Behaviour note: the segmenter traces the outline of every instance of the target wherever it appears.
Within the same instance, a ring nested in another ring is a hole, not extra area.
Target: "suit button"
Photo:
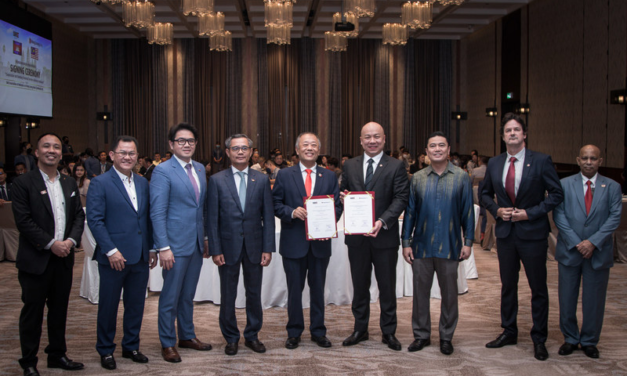
[[[141,231],[137,231],[139,232],[137,233],[141,235],[143,233]]]

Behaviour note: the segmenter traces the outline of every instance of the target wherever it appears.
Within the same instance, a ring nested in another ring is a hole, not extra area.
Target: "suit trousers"
[[[566,342],[573,344],[580,344],[584,346],[594,346],[598,344],[603,322],[605,306],[606,295],[610,272],[609,268],[594,270],[591,265],[591,259],[583,259],[582,264],[575,266],[568,266],[558,263],[559,279],[558,289],[560,312],[560,327]],[[582,283],[582,308],[583,318],[580,332],[577,321],[577,306],[580,286]]]
[[[325,309],[325,302],[324,293],[327,268],[329,263],[330,257],[318,258],[314,256],[310,245],[308,253],[305,257],[294,259],[283,256],[282,260],[287,282],[288,294],[288,322],[286,328],[288,333],[288,337],[299,337],[304,330],[304,321],[302,303],[302,292],[305,286],[306,278],[310,289],[310,329],[311,335],[319,337],[326,336],[326,327],[324,323]]]
[[[37,355],[41,338],[44,310],[45,306],[48,306],[47,324],[49,343],[45,350],[49,359],[55,359],[65,355],[67,350],[65,335],[69,297],[72,284],[72,268],[67,267],[64,259],[51,254],[48,264],[42,275],[36,275],[18,271],[18,280],[22,289],[22,300],[24,304],[19,319],[19,332],[22,357],[19,361],[21,368],[36,367],[38,360]],[[48,250],[41,252],[52,252]]]
[[[370,316],[370,291],[371,279],[373,264],[380,295],[379,299],[381,312],[380,319],[380,327],[384,335],[396,334],[397,318],[396,309],[397,305],[396,296],[396,267],[398,259],[398,248],[380,249],[373,248],[367,240],[360,246],[349,246],[348,250],[354,294],[352,304],[352,312],[355,318],[354,331],[367,332]]]
[[[497,252],[501,282],[502,282],[501,299],[501,325],[505,333],[516,337],[518,333],[517,323],[518,303],[518,284],[521,260],[522,261],[531,291],[531,302],[533,325],[531,331],[531,337],[534,343],[545,343],[548,333],[548,317],[549,307],[547,281],[547,271],[546,264],[548,243],[547,239],[537,240],[522,239],[515,234],[514,227],[507,238],[497,238]]]
[[[441,310],[439,324],[439,330],[440,340],[452,341],[459,317],[458,306],[458,287],[457,282],[459,261],[440,258],[415,258],[412,265],[413,275],[413,301],[412,328],[415,339],[429,339],[431,335],[430,300],[430,296],[434,272],[436,273],[441,293]]]
[[[116,346],[114,342],[116,331],[119,302],[123,290],[123,302],[124,308],[122,349],[126,351],[138,350],[140,341],[139,336],[144,312],[145,298],[149,274],[149,264],[141,259],[138,263],[132,265],[126,264],[123,270],[117,271],[109,265],[98,264],[100,280],[97,325],[97,338],[96,349],[101,356],[114,353]]]
[[[258,339],[258,334],[261,329],[263,321],[263,312],[261,302],[261,293],[263,270],[262,264],[255,264],[250,261],[244,245],[238,261],[232,265],[225,264],[219,267],[221,299],[220,305],[219,322],[222,333],[227,343],[237,343],[240,338],[240,332],[237,325],[235,303],[237,296],[240,271],[240,267],[242,268],[246,293],[246,315],[247,319],[244,331],[244,338],[249,341],[254,341]]]
[[[177,337],[175,329],[175,319],[177,322],[178,336],[179,340],[188,340],[196,338],[193,320],[193,302],[203,262],[202,254],[197,249],[191,256],[175,256],[175,262],[170,270],[164,270],[162,271],[164,281],[162,290],[159,298],[159,308],[158,325],[160,341],[163,348],[175,346]]]

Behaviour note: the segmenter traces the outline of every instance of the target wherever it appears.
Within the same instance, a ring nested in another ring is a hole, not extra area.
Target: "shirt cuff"
[[[77,242],[72,238],[68,238],[68,240],[72,241],[72,242],[74,245],[75,248],[77,246]]]
[[[206,241],[208,241],[209,237],[208,239],[208,236],[205,236],[204,239]]]
[[[49,250],[56,240],[56,239],[53,238],[44,248],[45,250]]]
[[[112,257],[111,256],[118,252],[118,250],[119,249],[115,248],[110,251],[106,253],[107,258],[108,257]]]
[[[167,247],[158,248],[155,250],[159,252],[163,251],[170,250],[170,247],[169,246],[165,246]]]
[[[295,210],[293,210],[291,216],[292,219],[294,219],[294,214]]]
[[[159,252],[155,249],[150,249],[149,252],[152,253],[157,253]]]
[[[386,223],[383,219],[380,218],[376,219],[382,222],[382,226],[384,230],[388,230],[388,227]]]
[[[464,246],[472,247],[473,245],[474,240],[472,239],[465,239]]]
[[[410,247],[411,247],[411,244],[413,239],[411,238],[409,239],[404,239],[402,240],[402,244],[403,248]]]

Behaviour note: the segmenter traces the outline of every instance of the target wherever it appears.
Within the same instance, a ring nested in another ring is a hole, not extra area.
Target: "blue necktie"
[[[243,212],[245,211],[246,193],[246,180],[245,175],[247,175],[243,172],[238,172],[236,173],[240,176],[239,195],[241,206]]]

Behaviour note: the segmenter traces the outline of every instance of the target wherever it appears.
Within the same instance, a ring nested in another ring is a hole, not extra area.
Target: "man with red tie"
[[[531,331],[531,337],[534,343],[534,357],[539,360],[547,360],[548,354],[545,345],[548,333],[548,298],[546,261],[550,226],[547,214],[563,201],[563,192],[550,156],[526,149],[525,144],[527,128],[522,117],[508,112],[502,120],[501,133],[507,148],[507,152],[493,158],[489,161],[481,194],[482,203],[496,219],[495,233],[497,238],[499,268],[502,285],[501,296],[501,327],[505,330],[497,339],[485,345],[489,348],[498,348],[517,343],[518,283],[521,261],[524,267],[532,295],[531,301],[533,324]]]

